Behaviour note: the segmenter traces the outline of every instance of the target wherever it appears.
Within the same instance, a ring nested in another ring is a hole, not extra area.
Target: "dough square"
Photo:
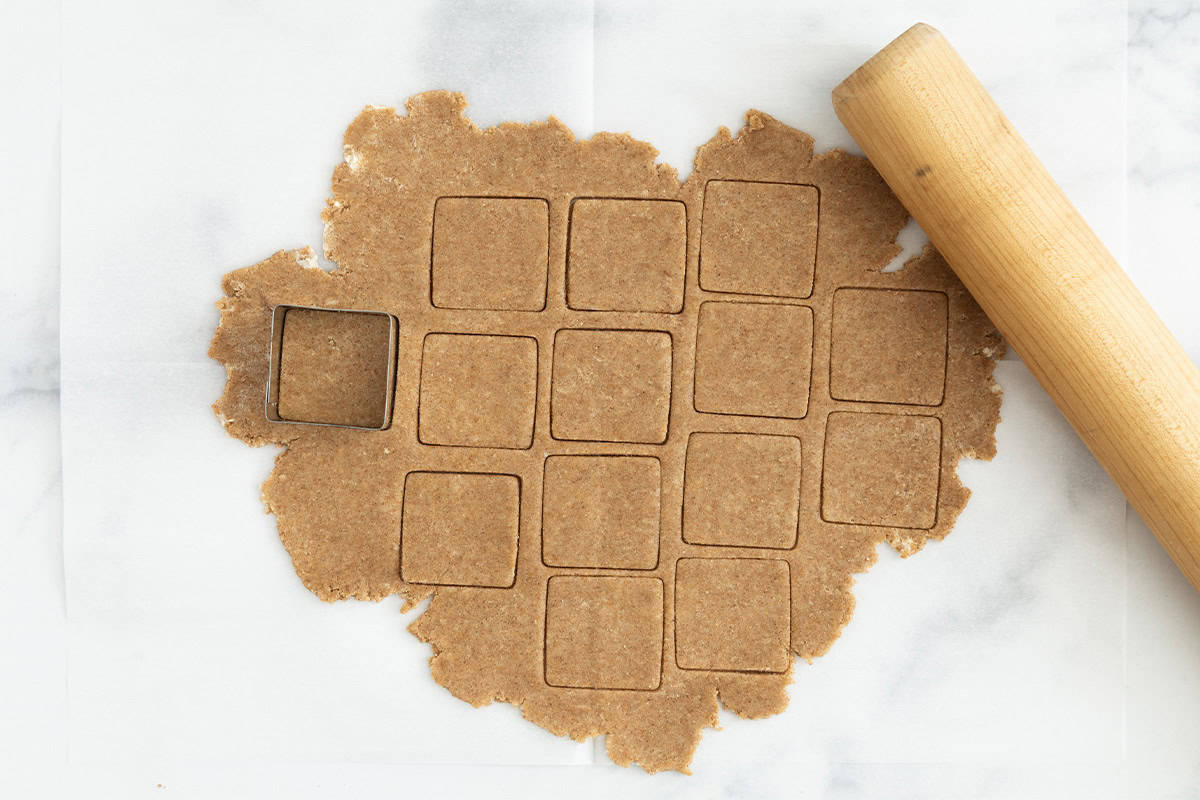
[[[944,293],[933,291],[844,288],[836,291],[833,298],[830,374],[830,391],[833,398],[841,400],[937,406],[942,402],[946,375],[948,319],[948,298]]]
[[[713,180],[706,184],[703,205],[699,283],[705,291],[807,298],[812,294],[817,250],[819,198],[818,188],[808,185],[739,181]]]
[[[730,433],[694,433],[689,438],[685,460],[683,521],[682,534],[684,541],[694,544],[790,549],[797,541],[801,470],[801,440],[795,436]]]
[[[724,559],[684,558],[677,562],[675,586],[675,639],[677,664],[682,669],[781,673],[787,670],[791,662],[790,633],[790,570],[787,561],[770,559]]]
[[[431,302],[440,308],[541,311],[546,304],[549,226],[547,201],[538,198],[488,197],[443,197],[436,200],[433,228],[431,279]]]
[[[694,406],[698,412],[798,419],[807,415],[812,365],[813,313],[809,307],[782,304],[707,302],[700,307],[697,332]]]
[[[544,467],[542,529],[543,562],[548,566],[594,568],[654,569],[658,563],[661,507],[661,464],[655,457],[607,455],[557,455],[547,458]]]
[[[553,576],[547,582],[545,640],[545,682],[551,686],[602,689],[655,690],[660,686],[663,639],[664,591],[661,579],[648,577]]]
[[[572,204],[566,286],[567,304],[572,309],[677,313],[682,310],[686,259],[686,207],[682,202],[671,200],[650,200],[588,198],[577,200]]]
[[[829,522],[916,529],[931,529],[936,522],[941,450],[941,422],[937,417],[870,413],[834,412],[827,419],[822,486],[822,518]]]
[[[513,449],[527,449],[532,445],[537,379],[537,342],[534,338],[517,336],[433,333],[426,336],[423,344],[418,417],[419,440],[425,444]]]
[[[411,472],[405,478],[401,530],[401,579],[410,583],[508,588],[514,584],[519,531],[520,481],[515,475],[469,473]]]
[[[394,357],[392,319],[383,313],[301,308],[284,308],[277,369],[271,365],[278,380],[276,413],[280,420],[381,429],[389,423],[391,363]]]
[[[551,434],[555,439],[660,444],[667,439],[671,391],[672,346],[670,334],[660,331],[563,329],[555,335],[551,399]]]

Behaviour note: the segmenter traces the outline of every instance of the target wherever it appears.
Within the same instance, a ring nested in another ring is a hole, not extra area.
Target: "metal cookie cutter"
[[[270,421],[280,423],[346,428],[362,430],[384,430],[390,427],[394,397],[398,333],[398,319],[387,311],[335,308],[280,304],[272,308],[271,336],[268,362],[269,366],[265,397],[265,416]],[[378,426],[364,426],[339,423],[292,420],[280,416],[278,408],[283,333],[287,313],[293,310],[303,310],[341,313],[368,314],[386,317],[389,325],[385,401],[382,423]]]

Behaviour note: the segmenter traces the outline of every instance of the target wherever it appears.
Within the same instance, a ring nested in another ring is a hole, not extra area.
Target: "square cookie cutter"
[[[320,307],[301,305],[279,304],[272,307],[271,334],[268,358],[268,372],[265,394],[265,416],[271,422],[291,424],[379,431],[388,429],[391,424],[395,390],[396,368],[399,324],[396,317],[387,311]],[[303,310],[339,313],[367,314],[386,317],[389,324],[385,401],[381,426],[364,426],[339,423],[292,420],[280,416],[278,409],[281,378],[282,344],[286,313],[292,310]]]

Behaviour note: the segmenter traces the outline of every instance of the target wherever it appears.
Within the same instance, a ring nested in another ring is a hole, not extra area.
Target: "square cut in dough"
[[[814,324],[812,310],[804,306],[780,304],[725,302],[707,302],[700,307],[697,332],[694,406],[698,412],[796,419],[805,417],[808,409],[811,378]]]
[[[537,384],[537,341],[531,337],[515,336],[434,333],[426,337],[423,344],[419,397],[418,422],[419,440],[425,444],[513,449],[528,449],[532,444]]]
[[[520,479],[513,475],[470,473],[412,472],[405,477],[401,533],[401,578],[409,583],[507,588],[514,584],[519,531],[520,499]]]
[[[812,185],[741,181],[713,180],[706,184],[703,204],[699,284],[706,291],[807,298],[813,291],[818,239],[819,191]]]
[[[834,412],[827,419],[822,484],[822,518],[828,522],[928,530],[936,523],[941,453],[941,422],[937,417],[873,413]]]
[[[566,283],[567,306],[581,310],[634,311],[678,313],[683,307],[686,254],[686,207],[682,202],[670,200],[586,198],[574,201],[571,209],[570,236]]]
[[[433,228],[431,280],[431,298],[433,305],[440,308],[539,311],[546,306],[549,226],[547,201],[539,198],[491,197],[444,197],[436,200]]]
[[[695,433],[689,438],[685,462],[684,485],[683,540],[694,544],[791,549],[797,541],[801,480],[801,440],[792,436],[727,433]]]
[[[550,567],[653,569],[658,561],[661,507],[661,464],[655,457],[616,455],[553,455],[544,464],[542,536],[543,561]]]
[[[277,376],[279,381],[276,411],[280,420],[380,429],[388,425],[391,361],[394,357],[392,319],[385,313],[300,308],[284,309]]]
[[[675,589],[676,660],[681,669],[780,673],[786,671],[791,661],[790,636],[790,568],[785,560],[737,558],[724,559],[684,558],[677,562]]]
[[[945,293],[933,291],[844,288],[836,291],[833,300],[830,375],[831,397],[841,400],[935,406],[943,401],[947,359],[948,299]]]
[[[670,335],[663,331],[567,329],[555,333],[551,396],[551,434],[555,439],[660,444],[667,439],[671,392],[672,344]]]
[[[664,614],[664,590],[662,580],[653,577],[595,576],[552,576],[547,583],[545,637],[545,681],[551,686],[600,689],[656,690],[661,682]]]

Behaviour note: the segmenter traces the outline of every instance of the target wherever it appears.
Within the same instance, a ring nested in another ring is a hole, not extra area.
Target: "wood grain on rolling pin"
[[[889,45],[833,90],[835,111],[865,153],[1040,382],[1194,586],[1200,591],[1200,372],[954,50],[935,29],[919,23]]]

